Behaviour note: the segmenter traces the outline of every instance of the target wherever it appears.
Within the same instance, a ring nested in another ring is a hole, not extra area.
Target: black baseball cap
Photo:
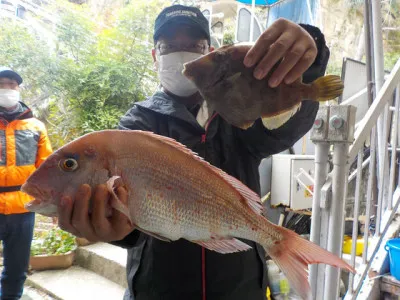
[[[168,27],[168,25],[185,24],[192,26],[202,32],[210,45],[210,33],[208,20],[206,18],[198,8],[189,6],[179,5],[173,5],[163,9],[157,17],[155,21],[154,33],[153,38],[155,43],[160,36]]]
[[[18,85],[20,85],[23,81],[21,76],[17,73],[11,69],[7,67],[3,66],[0,66],[0,77],[12,79],[17,81]]]

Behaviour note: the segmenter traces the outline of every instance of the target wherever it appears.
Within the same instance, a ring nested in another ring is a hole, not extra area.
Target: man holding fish
[[[123,130],[145,130],[174,139],[191,149],[213,165],[238,179],[256,193],[260,193],[260,188],[258,168],[261,159],[287,149],[310,130],[318,109],[318,102],[303,101],[301,107],[297,107],[285,121],[274,129],[268,129],[260,119],[246,129],[233,126],[209,109],[196,85],[182,74],[184,64],[199,58],[215,50],[210,45],[209,23],[197,8],[175,5],[163,10],[156,19],[154,33],[154,47],[152,54],[160,82],[160,90],[145,101],[135,104],[120,121],[119,128]],[[167,242],[135,229],[124,214],[114,209],[112,215],[106,217],[106,204],[111,195],[105,184],[92,188],[88,185],[82,185],[74,197],[63,197],[58,213],[61,228],[89,240],[109,242],[129,249],[127,270],[129,287],[124,299],[146,300],[193,299],[243,299],[264,300],[267,283],[265,252],[262,246],[255,242],[243,240],[252,249],[232,254],[220,254],[183,239]],[[255,80],[263,80],[272,88],[295,82],[301,75],[304,82],[308,83],[324,75],[329,55],[323,34],[313,26],[299,25],[284,19],[279,19],[264,32],[244,57],[244,66],[251,69]],[[115,192],[124,204],[127,200],[127,191],[120,186]],[[273,68],[273,74],[268,76]]]

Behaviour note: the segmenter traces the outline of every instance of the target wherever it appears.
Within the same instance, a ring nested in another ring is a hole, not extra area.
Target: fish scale
[[[177,176],[178,172],[171,173],[166,169],[157,170],[149,169],[147,174],[142,173],[142,166],[136,168],[139,170],[142,178],[141,180],[152,182],[153,188],[149,189],[142,193],[146,196],[144,203],[151,203],[151,208],[144,205],[137,211],[141,211],[140,218],[144,223],[133,217],[134,222],[141,228],[159,233],[161,227],[163,233],[171,239],[176,239],[177,232],[187,237],[191,236],[193,232],[198,232],[201,227],[203,230],[202,239],[210,238],[212,232],[217,233],[220,229],[224,228],[223,232],[228,232],[231,228],[235,227],[238,221],[234,217],[234,210],[229,214],[221,214],[221,204],[227,201],[217,201],[211,197],[213,193],[208,193],[204,188],[204,180],[199,180],[195,171],[189,179],[194,179],[182,181],[182,176]],[[174,195],[174,191],[159,191],[164,187],[171,185],[179,187],[180,186],[193,184],[185,190],[191,192],[182,194],[180,188],[173,188],[178,195]],[[179,224],[165,223],[169,216],[178,213],[177,219],[181,222]],[[173,203],[178,203],[176,199],[182,199],[178,212],[174,212]],[[223,189],[219,186],[214,186],[214,194],[223,194]],[[189,228],[191,229],[185,232],[180,228]],[[189,213],[198,210],[199,214],[193,214]],[[201,205],[207,206],[209,209],[204,209]],[[166,156],[161,159],[166,163]],[[195,201],[189,201],[196,198],[201,200]],[[136,179],[131,175],[133,183]],[[151,215],[156,216],[158,218],[151,218]],[[147,165],[144,160],[142,165]],[[153,213],[148,216],[147,212]],[[203,200],[208,198],[208,202]],[[148,198],[151,193],[151,199]],[[191,228],[198,228],[196,230]]]
[[[79,187],[91,177],[91,187],[105,183],[111,194],[111,206],[131,221],[135,228],[158,239],[172,243],[174,240],[185,239],[211,250],[226,255],[251,249],[249,245],[239,239],[251,240],[263,246],[266,252],[282,270],[297,293],[304,298],[308,298],[311,294],[307,274],[308,263],[324,263],[355,272],[352,267],[335,255],[304,239],[288,229],[272,224],[262,214],[262,205],[259,196],[238,180],[206,162],[184,146],[172,139],[142,131],[134,131],[105,130],[85,135],[56,150],[28,179],[21,189],[36,199],[27,205],[28,210],[50,216],[57,216],[61,195],[67,195],[73,199]],[[121,184],[128,189],[128,204],[121,202],[114,192],[114,187]]]

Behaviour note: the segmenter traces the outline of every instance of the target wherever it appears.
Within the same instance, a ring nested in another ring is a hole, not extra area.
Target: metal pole
[[[381,1],[376,0],[371,3],[372,26],[373,34],[374,64],[375,90],[375,94],[376,96],[382,87],[384,82],[384,66],[383,43],[382,26],[381,5]],[[381,184],[381,181],[388,181],[388,161],[385,162],[385,145],[387,144],[387,140],[385,139],[384,124],[388,119],[388,111],[389,105],[387,104],[382,115],[379,117],[377,125],[378,131],[378,167],[380,171],[378,177],[378,186],[387,189],[387,185]],[[383,203],[383,199],[379,199],[379,197],[384,197],[384,193],[379,192],[378,201]]]
[[[314,189],[311,220],[311,225],[310,240],[320,246],[321,213],[321,209],[320,205],[321,197],[321,191],[322,187],[326,180],[328,170],[329,144],[325,142],[318,142],[315,147],[315,174]],[[315,298],[317,287],[318,269],[318,265],[314,264],[310,266],[310,284],[312,289],[312,293]]]
[[[377,0],[372,2],[371,9],[372,21],[373,39],[374,57],[375,73],[375,77],[376,93],[382,88],[384,81],[384,68],[383,41],[382,26],[381,5],[381,1]]]
[[[377,94],[375,87],[374,76],[375,71],[374,64],[374,58],[375,54],[372,46],[373,34],[371,30],[373,25],[371,0],[365,0],[364,7],[365,42],[366,67],[367,69],[367,94],[369,107],[371,106],[374,99]],[[376,210],[377,199],[376,194],[376,161],[377,151],[376,153],[377,146],[376,137],[377,128],[373,127],[371,132],[370,141],[370,156],[371,160],[370,162],[368,183],[366,217],[366,222],[365,226],[367,234],[369,229],[370,217]],[[368,235],[364,235],[364,247],[363,260],[366,264],[367,257],[367,253],[366,249],[368,248]]]
[[[369,172],[368,181],[367,193],[366,208],[366,216],[364,234],[364,239],[363,260],[363,264],[367,264],[368,245],[369,231],[372,201],[373,187],[373,182],[375,179],[376,148],[376,129],[374,126],[371,133],[370,156]]]
[[[388,194],[389,196],[388,209],[392,209],[392,205],[393,205],[391,197],[393,193],[394,189],[395,181],[396,159],[397,151],[396,153],[397,143],[397,138],[399,123],[399,118],[400,98],[400,84],[396,87],[395,108],[392,125],[391,148],[392,146],[391,157],[390,169],[389,190]]]
[[[371,23],[370,0],[365,0],[364,9],[364,25],[365,35],[364,33],[365,41],[365,48],[367,76],[367,91],[368,103],[370,107],[374,98],[373,93],[374,88],[373,79],[373,49],[371,49],[372,44],[371,43],[372,36],[371,35]]]
[[[257,1],[253,0],[252,1],[252,7],[251,16],[250,33],[250,42],[253,42],[254,24],[255,8],[255,2]]]
[[[342,246],[344,222],[344,211],[346,191],[346,187],[348,176],[348,157],[349,143],[345,142],[334,144],[333,165],[332,195],[331,216],[329,222],[329,233],[327,250],[340,257],[342,256]],[[325,291],[324,300],[337,300],[339,296],[340,270],[337,267],[327,266],[327,271],[325,281]]]
[[[353,227],[352,234],[352,238],[351,261],[351,266],[355,267],[356,248],[357,244],[358,230],[358,226],[359,210],[361,198],[361,191],[362,173],[363,151],[364,150],[360,149],[357,160],[357,174],[356,185],[354,205]],[[349,289],[352,294],[353,290],[354,274],[350,272],[349,279]]]
[[[387,207],[384,206],[384,198],[389,202],[389,197],[392,195],[385,195],[384,191],[388,187],[386,178],[386,174],[388,170],[387,147],[388,148],[387,142],[388,128],[387,118],[388,108],[388,103],[385,108],[385,115],[384,119],[382,136],[383,140],[383,144],[378,147],[382,152],[381,160],[382,159],[381,163],[379,167],[379,173],[381,179],[379,183],[378,196],[378,204],[376,218],[376,227],[375,236],[379,236],[381,233],[380,228],[381,230],[381,218],[383,213],[383,209]]]
[[[321,218],[320,241],[320,246],[325,249],[327,249],[327,244],[329,236],[329,230],[330,210],[332,191],[332,173],[330,173],[327,178],[326,182],[323,186],[321,190]],[[326,272],[326,265],[320,264],[318,267],[318,275],[317,282],[318,282],[316,291],[315,300],[323,299],[325,287],[325,283],[324,280]]]

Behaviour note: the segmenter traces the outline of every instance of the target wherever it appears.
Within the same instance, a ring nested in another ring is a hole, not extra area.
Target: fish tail
[[[336,75],[327,75],[317,79],[311,83],[311,88],[315,96],[315,100],[319,102],[328,101],[340,96],[343,93],[344,85],[340,77]]]
[[[289,282],[290,286],[292,286],[298,295],[305,299],[311,299],[311,291],[308,279],[308,265],[322,263],[344,269],[356,274],[356,270],[343,260],[337,256],[315,244],[303,238],[292,231],[282,227],[275,227],[283,237],[271,247],[269,242],[269,248],[264,246],[267,252],[287,278]]]

